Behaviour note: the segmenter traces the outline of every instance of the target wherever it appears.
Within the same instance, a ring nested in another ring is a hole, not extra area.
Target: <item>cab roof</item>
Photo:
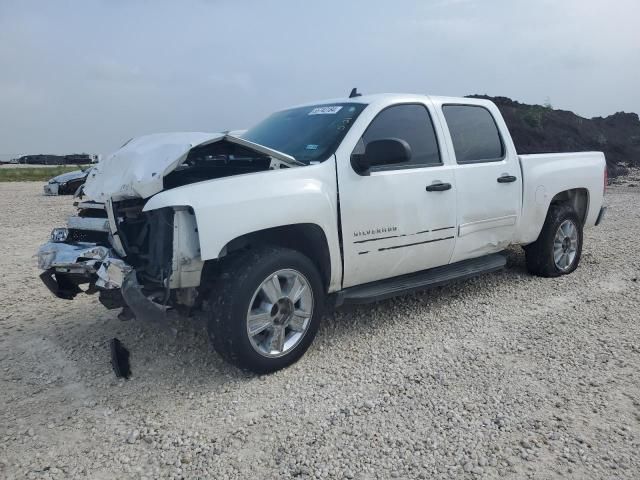
[[[303,103],[289,108],[303,107],[317,105],[326,105],[340,103],[355,103],[371,105],[376,104],[389,105],[399,103],[422,101],[429,101],[439,104],[446,104],[448,103],[474,105],[494,105],[491,101],[483,99],[460,97],[438,96],[433,96],[421,94],[401,93],[381,93],[375,94],[363,95],[351,98],[347,97],[329,99]]]

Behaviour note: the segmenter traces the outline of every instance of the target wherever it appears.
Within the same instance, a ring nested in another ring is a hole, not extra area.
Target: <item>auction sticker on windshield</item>
[[[312,110],[307,114],[309,115],[333,114],[335,114],[338,112],[342,109],[342,106],[326,106],[324,107],[317,107]]]

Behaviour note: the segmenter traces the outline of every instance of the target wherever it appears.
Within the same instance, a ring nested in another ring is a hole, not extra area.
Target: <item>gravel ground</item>
[[[526,273],[521,249],[510,250],[508,270],[430,292],[338,312],[325,319],[313,346],[298,364],[265,378],[246,374],[227,365],[209,349],[202,324],[173,320],[177,337],[135,322],[121,322],[89,295],[71,302],[54,299],[39,282],[33,254],[54,225],[61,225],[72,210],[70,198],[42,197],[40,183],[0,184],[0,288],[0,478],[328,478],[383,479],[394,478],[640,478],[640,187],[629,180],[612,187],[606,201],[610,207],[604,226],[587,231],[581,267],[572,275],[557,279],[534,278]],[[133,377],[127,381],[116,380],[110,366],[108,340],[117,335],[131,351]]]

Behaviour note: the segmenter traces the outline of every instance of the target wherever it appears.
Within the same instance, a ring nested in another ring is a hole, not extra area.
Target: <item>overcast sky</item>
[[[0,154],[37,153],[110,152],[132,136],[161,131],[215,131],[248,127],[273,110],[303,102],[346,95],[353,85],[363,92],[414,92],[456,96],[474,93],[508,96],[529,103],[551,102],[554,107],[572,110],[584,116],[605,116],[620,110],[640,112],[640,0],[466,0],[258,1],[196,0],[190,1],[96,0],[58,1],[0,0]]]

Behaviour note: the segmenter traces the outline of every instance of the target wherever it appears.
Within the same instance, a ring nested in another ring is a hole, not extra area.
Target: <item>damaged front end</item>
[[[100,204],[93,202],[81,202],[78,216],[70,217],[67,227],[54,229],[50,241],[41,246],[37,254],[38,265],[44,272],[39,276],[51,292],[59,298],[71,300],[80,293],[93,294],[98,293],[101,304],[110,309],[128,306],[136,317],[157,320],[163,317],[171,298],[173,290],[193,289],[199,285],[203,263],[200,259],[195,216],[186,207],[164,208],[149,212],[142,212],[143,200],[131,200],[112,203]]]
[[[198,289],[204,264],[201,256],[199,235],[194,211],[188,206],[180,205],[144,210],[150,198],[163,191],[181,188],[191,184],[229,177],[294,167],[299,163],[288,155],[227,134],[176,133],[151,135],[131,140],[92,169],[82,192],[88,200],[77,202],[78,213],[70,218],[66,227],[54,229],[49,242],[41,246],[37,254],[43,282],[59,298],[72,299],[81,293],[99,294],[100,302],[107,308],[129,307],[135,316],[154,319],[162,318],[168,307],[191,309],[197,305]]]

